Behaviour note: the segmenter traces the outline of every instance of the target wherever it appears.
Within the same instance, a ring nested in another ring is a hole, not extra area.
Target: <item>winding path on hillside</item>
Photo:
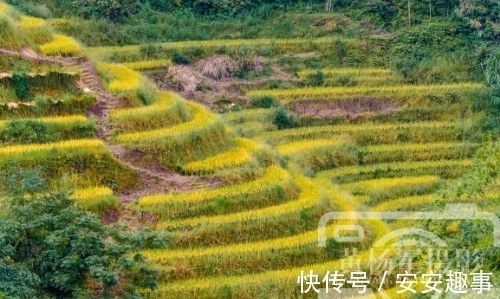
[[[108,118],[110,110],[121,108],[120,98],[112,95],[105,89],[95,68],[88,59],[81,57],[62,57],[42,56],[28,48],[24,48],[19,51],[0,49],[0,53],[7,56],[16,57],[33,62],[54,63],[67,67],[79,67],[82,71],[81,77],[76,86],[85,93],[96,95],[97,103],[87,111],[87,117],[94,119],[97,125],[97,137],[105,144],[116,160],[137,173],[139,177],[138,186],[132,190],[121,191],[118,195],[123,209],[119,218],[128,224],[137,222],[137,215],[126,206],[141,197],[159,193],[166,193],[173,190],[184,191],[202,188],[212,188],[218,185],[216,181],[210,182],[202,181],[198,176],[182,176],[172,171],[167,170],[160,166],[157,162],[144,159],[141,152],[109,143],[113,128]],[[110,221],[116,221],[118,217],[114,216]]]
[[[174,190],[185,191],[193,189],[210,187],[211,183],[207,182],[202,182],[197,176],[182,176],[174,172],[166,170],[157,163],[142,158],[142,154],[138,151],[115,145],[109,144],[109,139],[112,133],[113,129],[108,119],[109,111],[120,107],[120,99],[108,93],[103,86],[97,73],[90,61],[85,59],[80,61],[80,66],[82,70],[82,76],[79,85],[83,90],[88,92],[87,88],[97,96],[97,102],[95,106],[88,111],[88,117],[92,118],[96,121],[98,129],[98,138],[102,140],[106,145],[115,158],[123,164],[139,174],[140,182],[138,188],[120,194],[120,198],[123,203],[128,203],[142,196]]]

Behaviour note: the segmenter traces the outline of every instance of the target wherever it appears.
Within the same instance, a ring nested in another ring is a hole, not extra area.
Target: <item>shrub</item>
[[[279,130],[283,129],[296,127],[298,123],[294,114],[290,112],[283,108],[280,108],[276,110],[276,111],[273,123]]]
[[[15,120],[8,123],[4,129],[0,130],[0,141],[7,143],[11,142],[16,143],[18,142],[27,144],[41,142],[39,143],[48,142],[47,129],[41,122],[33,120],[23,121]]]
[[[138,251],[145,248],[163,246],[165,238],[158,238],[152,233],[145,231],[132,234],[128,228],[103,225],[96,215],[78,209],[68,195],[63,192],[48,192],[47,183],[40,171],[32,171],[28,172],[13,168],[2,174],[3,187],[7,190],[8,197],[1,202],[5,205],[5,215],[0,220],[0,270],[2,277],[0,284],[0,298],[91,298],[97,286],[103,297],[115,292],[118,286],[122,291],[125,298],[136,298],[141,293],[140,289],[154,289],[160,275]]]
[[[29,96],[30,92],[28,76],[25,74],[14,74],[12,77],[12,84],[15,90],[16,96],[19,100],[23,101],[27,99]]]
[[[157,45],[148,44],[146,45],[141,45],[139,49],[139,51],[141,55],[143,58],[152,59],[157,59],[162,51],[163,50],[161,46]]]
[[[41,143],[62,141],[67,139],[90,138],[94,137],[96,129],[95,123],[87,119],[83,116],[69,116],[67,117],[41,118],[37,119],[14,119],[0,122],[0,142],[7,144],[20,144]]]
[[[255,108],[270,108],[274,106],[276,106],[276,100],[274,97],[270,96],[264,96],[260,97],[252,98],[251,103],[252,107]]]
[[[307,77],[308,83],[308,85],[316,87],[319,86],[323,86],[325,82],[325,77],[322,71],[319,70],[315,73],[311,74]]]
[[[188,57],[181,53],[177,52],[173,55],[172,61],[176,64],[186,65],[190,63],[190,61]]]
[[[497,47],[496,50],[491,53],[490,56],[486,62],[486,66],[485,75],[487,85],[498,92],[500,92],[500,47]]]

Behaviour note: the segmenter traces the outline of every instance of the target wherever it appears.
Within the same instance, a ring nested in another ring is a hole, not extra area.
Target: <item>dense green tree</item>
[[[3,214],[0,219],[0,293],[9,298],[87,298],[94,296],[109,298],[140,298],[139,288],[155,288],[159,274],[137,251],[146,246],[152,247],[163,243],[162,239],[144,231],[133,234],[121,227],[103,225],[97,216],[79,209],[65,192],[49,192],[41,171],[21,171],[16,169],[11,175],[3,176],[3,189],[7,191],[8,197],[2,200]]]
[[[500,46],[497,46],[495,50],[493,51],[492,52],[486,62],[485,77],[487,85],[496,91],[500,94]]]
[[[116,22],[128,17],[137,13],[144,2],[135,0],[74,0],[73,5],[77,10],[80,15],[86,18],[106,18]]]
[[[484,36],[488,38],[498,39],[500,36],[500,32],[497,28],[495,31],[495,27],[498,28],[498,23],[500,23],[500,2],[496,0],[459,0],[460,3],[456,11],[458,15],[468,22],[469,26],[477,31],[480,36]]]

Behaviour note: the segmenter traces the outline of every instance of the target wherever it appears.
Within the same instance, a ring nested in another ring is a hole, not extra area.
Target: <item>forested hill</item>
[[[69,33],[90,45],[115,44],[124,44],[192,39],[193,40],[235,37],[239,38],[272,37],[278,38],[297,37],[314,37],[330,33],[311,31],[305,15],[315,13],[328,11],[341,13],[351,18],[362,20],[365,27],[393,32],[403,28],[434,22],[458,23],[464,27],[458,31],[472,33],[483,39],[498,42],[500,37],[500,3],[495,0],[425,0],[391,1],[381,0],[328,0],[324,1],[312,0],[308,1],[278,0],[273,1],[179,0],[127,0],[123,1],[109,0],[62,0],[58,1],[44,0],[37,1],[19,0],[8,0],[7,2],[26,14],[44,18],[71,18],[71,24],[60,24],[60,29]],[[359,30],[352,30],[349,34],[359,34]],[[298,13],[291,17],[286,13]]]

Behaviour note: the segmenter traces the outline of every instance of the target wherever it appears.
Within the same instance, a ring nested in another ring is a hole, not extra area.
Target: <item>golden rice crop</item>
[[[363,161],[365,163],[376,163],[401,160],[407,161],[424,160],[435,160],[455,158],[462,158],[470,156],[477,145],[457,142],[439,142],[437,143],[421,143],[399,144],[388,144],[365,147],[362,151],[364,152]]]
[[[391,152],[392,153],[395,151],[418,152],[421,151],[435,151],[445,149],[447,150],[466,145],[464,143],[454,142],[439,142],[437,143],[425,143],[421,144],[417,143],[403,144],[386,144],[374,146],[370,146],[366,148],[367,151],[375,154]]]
[[[217,246],[205,248],[171,250],[167,251],[163,250],[152,250],[143,252],[147,257],[155,262],[165,265],[172,265],[180,262],[187,261],[192,265],[208,263],[220,265],[222,269],[226,267],[224,260],[247,260],[249,261],[267,259],[271,256],[275,257],[280,255],[282,251],[289,252],[289,250],[300,248],[303,251],[310,252],[311,249],[317,252],[318,236],[318,228],[314,230],[288,237],[264,240],[256,242],[244,243],[222,246]],[[326,226],[326,236],[332,236],[334,231],[338,224],[331,224]]]
[[[26,16],[22,16],[20,22],[19,21],[19,26],[23,29],[34,29],[41,28],[46,26],[46,24],[45,20],[38,18]]]
[[[386,192],[390,190],[394,190],[408,188],[424,186],[431,186],[435,185],[440,182],[439,177],[430,175],[426,175],[422,176],[415,176],[392,178],[385,178],[368,180],[355,182],[342,185],[342,188],[349,190],[356,194],[371,194],[375,193]]]
[[[295,52],[302,49],[313,48],[324,45],[325,46],[333,43],[333,39],[329,38],[303,39],[272,39],[248,39],[214,40],[192,41],[171,42],[156,44],[166,50],[172,50],[181,51],[194,48],[200,48],[206,51],[213,51],[220,49],[247,47],[254,48],[274,46],[283,52]],[[93,56],[104,56],[109,53],[126,54],[140,54],[140,46],[134,45],[128,45],[126,46],[94,47],[88,49],[89,54]],[[345,38],[341,40],[347,43],[357,42],[353,39],[349,39]]]
[[[178,167],[192,161],[201,160],[219,153],[228,149],[234,145],[234,133],[227,127],[222,122],[217,116],[211,113],[204,107],[198,104],[191,102],[180,102],[186,103],[188,114],[181,119],[182,123],[176,124],[172,126],[159,128],[152,128],[145,131],[120,134],[113,138],[116,143],[132,148],[139,148],[145,151],[147,155],[152,156],[159,160],[161,164],[167,167]]]
[[[236,133],[240,136],[250,138],[264,133],[269,131],[273,131],[276,130],[276,126],[270,122],[269,123],[257,121],[248,121],[250,122],[246,122],[239,124],[233,124],[232,127]]]
[[[336,211],[345,212],[352,215],[353,219],[349,219],[337,220],[338,224],[356,224],[355,211],[361,211],[367,208],[361,204],[361,202],[356,201],[356,197],[346,191],[341,189],[340,186],[333,186],[326,182],[320,179],[315,179],[316,183],[326,189],[327,189],[327,194],[330,200],[334,206]],[[384,222],[380,220],[376,219],[374,220],[365,220],[365,224],[373,231],[376,236],[382,236],[386,234],[390,231],[388,225]]]
[[[120,109],[111,111],[110,115],[113,121],[119,121],[122,119],[127,119],[133,116],[138,116],[147,118],[149,114],[151,114],[156,111],[163,108],[169,107],[178,101],[183,99],[178,95],[174,93],[168,92],[163,92],[158,94],[158,96],[154,103],[148,106],[124,109]]]
[[[111,181],[115,182],[118,190],[122,190],[134,187],[137,182],[137,175],[131,170],[114,159],[102,141],[95,139],[78,139],[51,143],[20,145],[0,147],[0,164],[4,165],[11,162],[17,162],[22,169],[42,166],[45,168],[51,183],[55,183],[66,175],[76,178],[71,182],[73,187],[83,187],[91,185],[103,185],[107,184]]]
[[[9,12],[10,8],[9,7],[7,4],[3,3],[0,2],[0,16]]]
[[[113,93],[117,93],[135,90],[139,89],[141,84],[141,74],[125,66],[120,64],[102,63],[98,63],[97,68],[102,72],[111,77],[111,81],[107,86],[109,91]]]
[[[156,229],[169,230],[183,228],[192,228],[204,225],[220,225],[232,223],[241,223],[251,221],[257,221],[263,219],[278,217],[289,214],[297,213],[301,211],[312,207],[317,204],[322,195],[320,188],[307,178],[301,177],[296,177],[295,180],[300,189],[300,197],[296,200],[282,204],[259,209],[224,215],[220,215],[207,217],[199,217],[159,223]]]
[[[324,77],[328,78],[338,76],[343,76],[347,75],[352,76],[368,76],[383,77],[391,74],[391,70],[387,69],[373,68],[335,68],[333,69],[324,69],[320,70]],[[309,76],[316,74],[319,70],[305,70],[297,72],[298,78],[306,78]]]
[[[174,136],[180,136],[183,134],[187,134],[191,132],[200,130],[201,128],[205,128],[213,126],[220,122],[219,119],[204,108],[189,102],[189,106],[193,109],[192,113],[193,119],[189,121],[171,127],[135,133],[121,134],[116,137],[116,142],[133,146],[141,146],[142,143],[154,142],[156,140],[172,138]]]
[[[281,155],[288,156],[296,154],[303,152],[311,151],[311,150],[319,148],[330,147],[338,144],[338,140],[332,139],[315,139],[313,140],[308,140],[293,142],[281,145],[277,147],[277,150]]]
[[[172,61],[168,59],[161,59],[157,60],[147,60],[122,63],[121,64],[127,68],[138,71],[153,70],[157,69],[166,68],[172,66]]]
[[[252,243],[245,243],[226,246],[219,246],[206,248],[171,250],[152,250],[143,252],[148,258],[156,262],[160,262],[173,259],[183,259],[204,258],[218,256],[226,256],[246,254],[253,254],[265,251],[276,251],[286,249],[298,248],[304,246],[318,243],[318,230],[315,229],[307,232],[289,237],[263,241]],[[327,235],[332,236],[336,224],[327,226]]]
[[[222,117],[225,121],[236,124],[239,124],[252,121],[263,122],[271,121],[273,117],[273,109],[263,108],[256,109],[246,109],[239,111],[222,114]]]
[[[41,123],[55,124],[68,125],[87,122],[89,120],[85,117],[81,115],[73,115],[69,116],[47,117],[37,118],[32,120],[43,122]],[[7,123],[11,121],[12,120],[0,120],[0,128],[5,126]]]
[[[256,180],[241,184],[216,189],[190,192],[177,194],[165,194],[142,197],[139,201],[139,207],[143,209],[154,211],[157,206],[188,204],[197,204],[203,202],[210,201],[217,198],[229,198],[242,195],[257,194],[262,191],[270,188],[271,186],[279,184],[284,181],[290,181],[291,177],[288,172],[280,168],[272,166],[266,169],[264,176]]]
[[[248,151],[253,152],[258,150],[262,148],[263,147],[259,144],[250,139],[244,138],[235,138],[235,141],[238,146]]]
[[[213,173],[220,170],[230,168],[241,166],[249,163],[252,159],[251,154],[246,150],[239,148],[237,148],[208,158],[200,161],[194,161],[182,166],[182,170],[187,173],[196,174],[206,174]]]
[[[261,298],[260,295],[265,294],[274,294],[279,293],[282,298],[296,298],[300,290],[297,279],[301,272],[305,270],[305,275],[309,274],[309,270],[313,270],[313,273],[318,275],[320,282],[328,270],[331,273],[337,270],[342,273],[340,269],[351,262],[347,258],[327,262],[307,265],[299,267],[269,271],[253,274],[191,279],[170,283],[160,284],[158,289],[150,294],[154,297],[167,299],[172,298],[194,298],[203,294],[221,294],[230,288],[232,295],[238,298]],[[402,289],[399,285],[390,289],[384,291],[388,298],[409,299],[414,294],[410,292],[396,293]],[[358,259],[367,260],[370,258],[368,252],[359,252]],[[419,284],[413,287],[415,290],[422,291],[424,284]],[[359,295],[357,298],[361,299],[363,298],[367,299],[372,297]],[[349,274],[345,273],[345,279],[349,279]],[[316,295],[311,289],[308,293]]]
[[[376,206],[371,210],[383,212],[386,211],[412,211],[420,207],[429,205],[435,203],[439,198],[435,195],[429,195],[409,196],[407,197],[399,198],[382,203]]]
[[[81,49],[79,44],[72,38],[64,35],[56,34],[55,33],[53,41],[47,43],[40,46],[40,51],[41,49],[42,54],[49,56],[75,56],[79,54]]]
[[[45,20],[39,18],[24,16],[22,16],[19,22],[19,26],[29,38],[37,44],[45,44],[51,42],[53,39],[53,35],[51,29],[47,25]]]
[[[420,208],[424,208],[442,199],[441,197],[435,194],[431,194],[427,195],[411,196],[399,198],[385,202],[375,206],[371,211],[378,211],[382,212],[387,211],[414,211]],[[487,201],[492,200],[499,199],[499,195],[500,195],[498,191],[488,191],[481,197],[473,199],[467,199],[467,203],[472,203],[485,204]],[[451,199],[446,201],[447,203],[458,202],[462,201],[459,199]]]
[[[64,150],[68,150],[85,149],[89,150],[96,149],[102,149],[104,145],[101,140],[93,139],[81,139],[79,140],[73,140],[58,142],[57,143],[39,144],[19,145],[4,147],[0,147],[0,156],[6,156],[24,155],[29,154],[34,152],[45,151],[49,151],[54,148]]]
[[[220,170],[230,168],[241,166],[250,163],[253,159],[251,152],[255,151],[258,147],[258,145],[247,139],[236,138],[237,147],[226,152],[221,153],[203,160],[188,163],[182,166],[182,170],[187,173],[198,174],[206,174],[213,173]]]
[[[457,92],[469,90],[476,90],[484,88],[484,84],[474,83],[458,83],[454,84],[426,85],[407,85],[385,86],[368,86],[346,87],[332,87],[310,88],[284,89],[258,90],[251,90],[246,93],[247,96],[253,98],[257,97],[270,96],[286,101],[297,99],[325,99],[325,100],[345,97],[360,96],[392,96],[399,97],[418,94],[427,93],[435,94],[441,92]]]
[[[465,125],[457,122],[422,122],[418,123],[377,124],[355,125],[334,125],[311,127],[304,127],[267,132],[257,137],[262,140],[274,145],[300,140],[322,138],[336,136],[343,134],[348,134],[352,136],[359,134],[364,135],[368,135],[375,139],[378,138],[389,141],[392,140],[397,140],[397,134],[394,134],[395,131],[404,130],[410,131],[418,135],[428,132],[439,132],[444,133],[450,129],[457,129]],[[438,134],[433,134],[435,139]]]
[[[112,196],[113,192],[110,188],[106,187],[91,187],[93,188],[79,189],[74,191],[71,197],[72,198],[79,201],[85,201],[93,199],[99,197]]]
[[[115,110],[111,111],[110,118],[120,133],[127,133],[150,130],[178,124],[191,119],[191,116],[186,105],[184,100],[179,95],[168,92],[158,92],[154,103],[150,105],[141,107]]]
[[[372,175],[377,172],[389,171],[390,172],[418,170],[423,170],[430,171],[438,169],[461,168],[469,168],[472,164],[472,160],[440,160],[436,161],[403,162],[398,162],[357,166],[350,166],[338,168],[337,169],[320,172],[316,176],[318,180],[324,179],[328,181],[332,179],[345,177],[348,176],[354,176],[366,174],[367,175]]]
[[[106,211],[111,208],[117,209],[119,206],[119,202],[118,197],[114,196],[113,192],[110,188],[106,187],[91,187],[93,188],[79,189],[74,191],[71,197],[86,210],[98,213],[102,213]]]

